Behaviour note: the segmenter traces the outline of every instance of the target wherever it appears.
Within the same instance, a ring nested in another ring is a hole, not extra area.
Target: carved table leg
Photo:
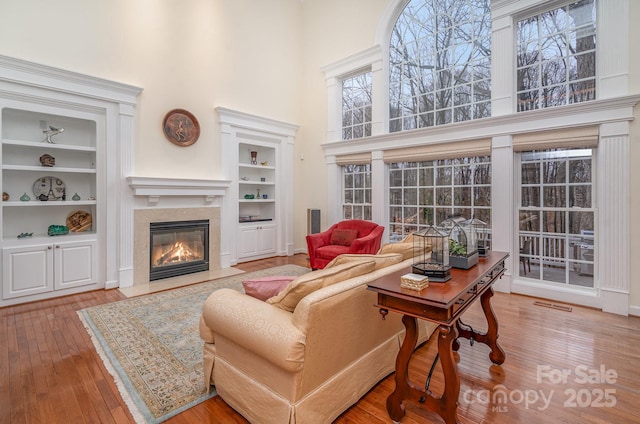
[[[457,424],[457,407],[460,389],[460,379],[457,367],[453,353],[453,344],[458,336],[457,326],[445,327],[440,325],[439,329],[438,348],[445,384],[444,391],[440,399],[440,410],[437,411],[447,424]]]
[[[505,362],[506,356],[504,350],[499,345],[497,341],[498,337],[498,323],[495,314],[491,305],[491,298],[494,294],[493,288],[490,288],[483,293],[481,297],[481,303],[488,326],[488,330],[486,336],[486,344],[491,348],[491,352],[489,355],[490,360],[494,363],[499,365]]]
[[[405,409],[403,404],[403,400],[409,398],[410,390],[408,375],[408,367],[410,358],[416,345],[418,335],[417,330],[417,319],[408,315],[404,315],[402,319],[406,332],[403,343],[396,359],[396,369],[395,380],[396,386],[394,391],[387,399],[387,410],[391,419],[395,422],[399,422],[405,414]]]

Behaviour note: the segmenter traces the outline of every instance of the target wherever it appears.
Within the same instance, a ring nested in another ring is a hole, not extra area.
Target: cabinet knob
[[[52,246],[50,246],[46,247],[50,250],[52,249]]]
[[[60,248],[60,245],[57,245],[55,246],[57,250],[58,249]]]

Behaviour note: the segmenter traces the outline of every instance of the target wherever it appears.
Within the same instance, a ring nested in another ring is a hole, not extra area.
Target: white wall
[[[0,54],[143,87],[137,112],[134,172],[139,176],[196,178],[213,179],[220,178],[219,138],[214,107],[223,106],[292,123],[300,122],[301,77],[301,21],[302,3],[298,0],[251,1],[247,0],[19,0],[0,0]],[[201,126],[200,140],[191,147],[175,146],[165,139],[160,127],[165,113],[174,108],[184,108],[195,114]]]
[[[296,142],[296,166],[294,170],[296,177],[296,209],[295,218],[296,249],[306,251],[305,235],[307,230],[306,215],[306,208],[321,208],[322,229],[328,228],[331,223],[327,221],[327,180],[324,153],[320,145],[326,141],[327,125],[327,94],[325,77],[322,68],[336,61],[372,46],[379,19],[387,5],[388,0],[304,0],[303,10],[304,32],[304,61],[302,70],[304,91],[304,97],[302,102],[303,118]],[[304,160],[300,160],[300,154],[304,154]]]

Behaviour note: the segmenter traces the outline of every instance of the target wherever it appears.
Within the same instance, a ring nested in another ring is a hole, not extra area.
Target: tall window
[[[459,215],[468,218],[477,218],[491,226],[491,171],[490,156],[482,156],[456,159],[413,162],[391,163],[389,173],[389,184],[390,220],[388,228],[391,240],[397,240],[410,233],[424,228],[430,225],[435,225],[452,216]]]
[[[596,98],[596,0],[581,0],[519,21],[517,27],[517,83],[518,111],[522,111],[588,101]]]
[[[343,219],[359,219],[372,220],[371,209],[371,168],[370,164],[363,164],[361,165],[346,165],[342,167],[344,180],[343,183]]]
[[[342,140],[348,140],[371,136],[371,123],[372,119],[371,98],[372,76],[371,72],[365,72],[342,80]]]
[[[520,178],[519,239],[520,245],[520,276],[563,284],[587,287],[594,287],[594,263],[595,211],[593,197],[593,186],[592,149],[565,150],[561,149],[526,152],[520,154],[521,169]]]
[[[394,26],[390,42],[390,132],[394,132],[486,117],[491,116],[491,21],[489,0],[457,0],[453,1],[431,0],[412,0],[407,5]]]

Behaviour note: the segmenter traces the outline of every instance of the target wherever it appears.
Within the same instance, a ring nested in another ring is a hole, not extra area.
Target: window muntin
[[[592,149],[552,149],[551,150],[524,152],[520,154],[520,187],[518,235],[520,248],[525,245],[525,241],[530,240],[531,252],[520,252],[521,257],[529,260],[531,271],[519,268],[520,276],[561,284],[595,288],[594,271],[594,240],[596,235],[595,222],[595,209],[593,205],[593,169]]]
[[[370,164],[363,164],[361,165],[346,165],[342,167],[343,171],[343,200],[342,209],[343,219],[359,219],[372,220],[371,209],[371,168]]]
[[[411,233],[439,223],[452,216],[457,215],[481,220],[491,226],[491,165],[489,155],[456,159],[414,162],[389,163],[389,217],[390,241],[399,240]]]
[[[596,98],[596,0],[581,0],[519,21],[517,25],[517,111],[523,111],[588,101]]]
[[[390,42],[390,112],[389,132],[394,132],[483,118],[491,115],[491,21],[489,0],[461,0],[453,1],[431,0],[411,0],[399,17],[393,29]]]
[[[372,86],[372,72],[365,72],[343,79],[342,82],[342,140],[348,140],[371,136],[372,108],[372,102],[371,98]]]

